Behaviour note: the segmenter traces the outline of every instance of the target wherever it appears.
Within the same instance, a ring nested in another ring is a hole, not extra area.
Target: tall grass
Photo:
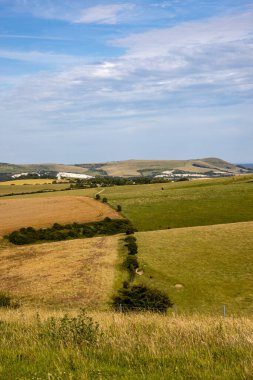
[[[150,313],[140,314],[93,313],[91,318],[99,324],[99,333],[93,343],[80,345],[71,339],[67,345],[53,340],[42,334],[47,324],[48,312],[39,312],[39,317],[31,310],[24,311],[20,310],[0,312],[0,379],[17,379],[124,379],[223,379],[253,379],[253,319],[247,319],[229,318],[225,320],[220,318],[195,315],[190,317],[182,316],[164,316]],[[58,312],[53,315],[59,318],[62,313]]]

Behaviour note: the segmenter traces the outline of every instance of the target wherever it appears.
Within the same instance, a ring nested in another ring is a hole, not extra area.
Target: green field
[[[175,305],[174,309],[181,313],[189,313],[196,312],[200,313],[223,314],[223,304],[227,304],[227,310],[230,315],[252,314],[253,310],[253,222],[231,224],[146,232],[136,233],[139,249],[139,261],[144,271],[143,276],[136,276],[136,282],[150,285],[165,291],[169,296]]]
[[[121,205],[124,216],[131,220],[139,231],[157,230],[161,229],[205,225],[219,224],[253,220],[253,185],[252,176],[241,177],[241,178],[185,182],[172,183],[115,187],[105,189],[103,196],[107,197],[110,204],[115,207]]]

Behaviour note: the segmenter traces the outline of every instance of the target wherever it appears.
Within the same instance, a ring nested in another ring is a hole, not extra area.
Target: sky
[[[218,157],[234,163],[253,162],[253,0],[102,0],[0,0],[0,162],[19,163],[82,163],[112,161],[128,159],[185,159],[209,157]]]

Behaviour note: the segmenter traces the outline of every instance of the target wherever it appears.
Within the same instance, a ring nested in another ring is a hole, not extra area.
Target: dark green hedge
[[[77,223],[62,225],[55,223],[52,227],[48,228],[35,229],[32,227],[25,228],[21,228],[19,231],[15,231],[5,237],[12,243],[17,245],[21,245],[39,242],[44,241],[56,241],[72,239],[83,238],[87,238],[104,235],[112,235],[120,233],[125,233],[129,228],[133,229],[132,223],[125,219],[121,219],[113,220],[107,217],[103,221],[87,223],[81,224]]]

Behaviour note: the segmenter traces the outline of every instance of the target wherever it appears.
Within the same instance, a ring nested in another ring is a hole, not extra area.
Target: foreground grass
[[[45,319],[48,313],[40,313],[39,322],[35,312],[27,310],[0,312],[0,378],[4,380],[27,379],[45,380],[52,379],[62,380],[73,379],[166,379],[205,379],[236,380],[253,378],[253,319],[234,319],[230,318],[223,320],[219,318],[195,316],[189,317],[164,316],[151,314],[133,314],[127,315],[108,313],[93,313],[93,317],[100,325],[97,341],[89,345],[85,344],[77,346],[73,343],[65,344],[59,340],[50,340],[45,333]]]
[[[154,286],[166,292],[175,304],[178,312],[189,313],[195,312],[223,314],[223,304],[226,304],[228,313],[236,315],[241,314],[253,314],[253,282],[252,278],[253,268],[253,222],[231,224],[187,228],[159,231],[136,233],[139,250],[138,257],[144,272],[143,276],[136,276],[136,282]]]

